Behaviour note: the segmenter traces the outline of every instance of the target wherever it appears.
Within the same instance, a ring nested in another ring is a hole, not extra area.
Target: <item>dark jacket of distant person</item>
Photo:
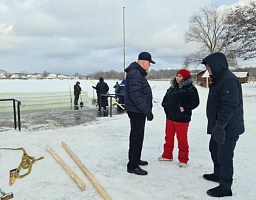
[[[97,87],[93,86],[94,90],[95,88],[97,92],[97,95],[99,98],[100,94],[105,94],[109,91],[109,87],[107,83],[105,82],[104,81],[103,77],[101,77],[100,76],[99,81],[96,86]]]
[[[81,92],[80,82],[78,80],[74,86],[74,95],[79,95]]]

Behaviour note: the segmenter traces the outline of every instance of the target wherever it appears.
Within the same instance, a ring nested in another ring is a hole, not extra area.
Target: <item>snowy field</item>
[[[126,169],[129,140],[129,120],[127,114],[115,115],[111,117],[102,117],[88,123],[70,127],[48,128],[44,130],[26,130],[18,131],[11,129],[0,132],[0,147],[18,148],[23,147],[29,155],[37,158],[43,156],[45,158],[34,163],[30,174],[22,179],[17,179],[13,186],[9,186],[9,170],[18,167],[23,151],[16,151],[0,150],[0,187],[7,193],[12,191],[15,200],[98,200],[102,198],[86,177],[62,147],[61,142],[64,141],[76,155],[113,200],[168,200],[206,200],[215,198],[207,196],[206,191],[218,184],[202,179],[203,173],[212,173],[213,167],[208,148],[209,135],[206,134],[206,118],[205,111],[208,89],[197,86],[201,101],[199,107],[194,111],[189,131],[190,158],[187,168],[178,168],[177,143],[175,147],[174,162],[160,162],[156,159],[162,154],[164,140],[165,120],[165,115],[161,105],[161,101],[169,85],[169,81],[150,81],[154,97],[154,120],[146,123],[145,138],[141,159],[149,161],[149,166],[141,167],[149,172],[148,176],[139,176],[127,173]],[[255,187],[256,183],[256,153],[255,149],[256,139],[255,131],[256,127],[255,109],[256,101],[256,83],[242,84],[244,97],[244,111],[246,131],[240,138],[235,149],[233,195],[224,199],[237,200],[254,200],[256,195]],[[0,80],[0,93],[12,92],[67,91],[75,84],[75,80]],[[50,146],[70,167],[82,180],[87,185],[83,192],[45,149],[46,145]],[[81,86],[83,90],[88,91],[89,96],[93,96],[92,83],[87,80],[81,80]],[[117,80],[106,80],[110,88],[110,93],[114,92],[113,86]],[[20,173],[26,173],[26,169]],[[93,80],[96,84],[98,80]]]

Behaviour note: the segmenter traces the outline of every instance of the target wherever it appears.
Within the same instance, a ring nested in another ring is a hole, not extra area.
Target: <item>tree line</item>
[[[122,80],[126,77],[124,72],[120,72],[113,70],[103,72],[105,71],[98,71],[94,73],[91,73],[87,75],[77,73],[76,72],[74,77],[76,77],[80,79],[99,79],[99,77],[104,77],[104,79],[111,79]],[[169,80],[176,76],[177,70],[178,69],[162,69],[158,70],[150,69],[152,70],[148,71],[147,79],[167,79]],[[252,77],[256,78],[256,68],[252,67],[242,68],[236,67],[238,68],[232,68],[231,71],[238,72],[248,72],[250,77]],[[1,73],[5,74],[7,78],[10,78],[11,74],[12,73],[9,73],[4,70],[0,70],[0,74]],[[195,79],[195,77],[197,73],[198,73],[202,70],[195,69],[194,70],[190,70]],[[44,77],[51,73],[45,71],[42,73]],[[24,76],[25,75],[27,73],[23,72]],[[35,73],[38,74],[40,73]]]
[[[170,80],[176,76],[177,70],[178,69],[164,69],[158,70],[150,69],[152,70],[148,71],[147,79],[151,80],[154,79],[165,79]],[[90,74],[85,77],[93,79],[98,79],[99,77],[103,77],[106,79],[113,79],[120,80],[124,79],[124,72],[119,72],[113,70],[106,72],[100,71],[93,73]],[[230,71],[237,72],[248,72],[250,77],[252,77],[256,78],[256,68],[250,67],[246,68],[235,68]],[[191,74],[195,80],[195,76],[202,70],[200,70],[194,69],[196,70],[191,70]]]

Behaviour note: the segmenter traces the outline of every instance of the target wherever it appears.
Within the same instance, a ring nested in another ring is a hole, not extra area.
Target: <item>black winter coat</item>
[[[243,133],[245,129],[244,125],[243,110],[243,106],[242,91],[241,84],[237,77],[228,69],[228,64],[225,56],[221,53],[214,53],[204,58],[203,62],[208,65],[212,72],[212,85],[210,85],[207,103],[207,116],[208,120],[207,133],[211,134],[212,130],[216,123],[225,126],[226,137],[232,137],[237,136]]]
[[[126,74],[125,93],[124,101],[126,110],[129,111],[137,113],[143,113],[146,115],[150,113],[152,109],[153,105],[152,104],[152,91],[149,84],[148,83],[147,79],[145,78],[147,74],[145,70],[136,62],[132,62],[130,66],[125,69]]]
[[[95,88],[97,92],[97,96],[100,96],[100,94],[105,94],[109,91],[109,87],[107,83],[103,81],[101,81],[97,83],[96,87],[92,87]]]
[[[79,95],[81,92],[81,88],[79,84],[75,84],[74,87],[74,95]]]
[[[192,82],[191,78],[186,79],[178,84],[175,77],[172,82],[172,86],[168,89],[163,99],[162,104],[164,108],[166,116],[167,119],[178,122],[189,122],[191,121],[192,111],[194,109],[199,105],[199,97],[198,92],[196,88],[192,83]],[[184,107],[184,112],[180,112],[180,107]]]

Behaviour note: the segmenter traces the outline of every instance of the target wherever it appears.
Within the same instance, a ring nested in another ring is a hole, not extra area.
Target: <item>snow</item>
[[[197,86],[201,101],[199,107],[194,110],[192,120],[190,124],[189,131],[190,159],[186,168],[179,168],[177,157],[177,143],[175,147],[174,162],[161,162],[156,159],[161,156],[164,142],[165,116],[161,105],[161,101],[169,85],[169,81],[148,81],[153,88],[154,102],[154,120],[146,123],[145,137],[142,155],[142,159],[148,161],[150,165],[141,167],[149,172],[148,176],[139,176],[127,173],[126,169],[129,140],[129,120],[126,114],[98,118],[94,121],[77,126],[34,131],[25,130],[19,131],[12,129],[0,132],[0,147],[16,148],[21,147],[25,148],[27,154],[36,158],[44,156],[44,159],[35,162],[29,175],[21,179],[17,179],[13,186],[9,186],[9,170],[18,167],[23,151],[14,151],[0,150],[0,187],[7,193],[12,192],[17,200],[39,199],[44,200],[69,200],[79,199],[98,200],[102,199],[98,192],[63,148],[60,142],[64,141],[86,167],[113,200],[140,200],[144,199],[153,200],[163,200],[167,199],[178,200],[203,200],[214,199],[206,194],[207,190],[218,185],[202,178],[203,173],[212,173],[213,166],[208,149],[209,135],[206,134],[206,122],[205,107],[208,89]],[[256,142],[255,123],[256,84],[252,83],[242,84],[244,97],[244,112],[246,131],[240,138],[235,151],[234,166],[233,196],[225,199],[239,200],[243,199],[254,200],[256,195],[255,187],[256,183],[256,158],[256,151],[254,150]],[[0,85],[0,93],[9,91],[18,92],[54,91],[68,91],[68,86],[74,85],[75,81],[65,80],[32,80],[28,81],[10,80],[1,80]],[[83,192],[77,185],[45,149],[46,145],[50,146],[86,184],[86,188]],[[79,80],[82,88],[92,94],[91,81]],[[116,80],[107,80],[112,93]]]

